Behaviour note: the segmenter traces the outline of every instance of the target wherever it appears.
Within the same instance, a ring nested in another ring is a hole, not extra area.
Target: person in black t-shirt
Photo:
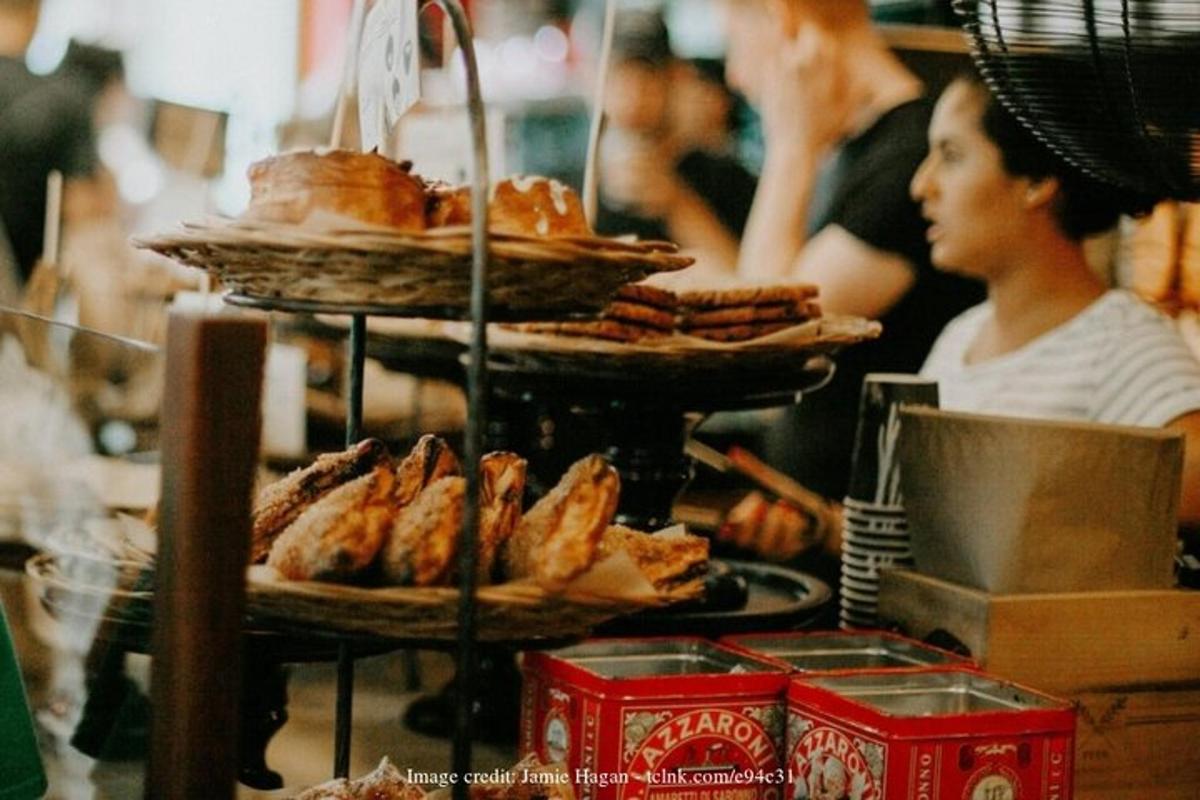
[[[15,258],[20,284],[27,280],[43,247],[47,176],[55,169],[64,175],[63,215],[66,221],[99,213],[98,193],[87,179],[95,172],[96,164],[90,108],[85,95],[68,80],[32,75],[25,66],[23,56],[36,28],[40,6],[39,0],[0,0],[0,223]]]
[[[908,194],[908,184],[927,150],[925,134],[932,109],[918,78],[899,62],[872,26],[865,0],[741,0],[727,4],[730,37],[727,70],[731,85],[744,92],[761,113],[766,149],[763,171],[739,255],[738,276],[758,282],[803,281],[819,285],[824,312],[881,319],[885,330],[880,341],[848,348],[837,357],[837,375],[829,386],[808,396],[788,418],[783,431],[768,437],[768,459],[826,497],[842,498],[847,487],[861,382],[867,372],[916,372],[946,321],[984,298],[981,284],[932,269],[919,210]]]

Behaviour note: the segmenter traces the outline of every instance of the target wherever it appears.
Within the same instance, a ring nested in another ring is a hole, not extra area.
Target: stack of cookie
[[[817,299],[818,287],[801,284],[706,291],[691,291],[678,295],[679,314],[678,329],[683,334],[720,342],[740,342],[771,334],[821,316],[821,310]]]
[[[631,343],[650,338],[670,336],[674,332],[676,324],[677,302],[675,293],[644,284],[628,284],[621,288],[613,301],[606,306],[599,319],[586,321],[570,321],[554,323],[530,323],[511,326],[523,332],[597,338],[615,342]]]
[[[597,320],[519,324],[510,327],[523,332],[594,338],[625,343],[641,342],[678,333],[718,342],[741,342],[768,335],[819,317],[821,313],[817,286],[802,284],[734,288],[677,293],[645,284],[629,284],[622,287]]]

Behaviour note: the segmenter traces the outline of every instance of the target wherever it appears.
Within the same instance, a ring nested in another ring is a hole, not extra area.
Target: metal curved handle
[[[435,2],[449,15],[462,54],[467,84],[467,107],[473,147],[472,204],[472,286],[470,307],[472,324],[467,371],[468,411],[464,446],[467,482],[464,519],[459,544],[460,601],[457,644],[455,710],[452,769],[455,774],[466,775],[471,769],[471,716],[475,651],[476,610],[475,595],[477,579],[479,510],[479,466],[483,453],[483,434],[486,424],[488,388],[487,373],[487,290],[489,171],[484,108],[477,62],[469,20],[459,0],[422,0],[419,9]],[[453,785],[453,800],[468,800],[468,786],[460,781]]]

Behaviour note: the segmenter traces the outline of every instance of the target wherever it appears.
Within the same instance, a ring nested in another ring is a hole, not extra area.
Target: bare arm
[[[816,180],[816,157],[800,148],[780,147],[768,153],[743,236],[737,266],[738,276],[753,282],[776,281],[789,275],[805,247],[807,218]]]
[[[698,263],[726,270],[730,269],[737,263],[739,250],[738,240],[721,222],[706,203],[690,189],[682,187],[674,201],[666,210],[665,221],[671,239],[697,257]]]
[[[1181,523],[1190,527],[1200,527],[1200,411],[1185,415],[1168,424],[1167,429],[1183,433],[1185,437],[1185,448],[1179,519]]]
[[[831,225],[819,232],[805,247],[795,263],[789,276],[797,280],[816,284],[820,287],[822,308],[825,313],[845,314],[874,318],[880,317],[893,307],[911,288],[915,280],[914,270],[906,259],[896,254],[874,248],[837,225]]]

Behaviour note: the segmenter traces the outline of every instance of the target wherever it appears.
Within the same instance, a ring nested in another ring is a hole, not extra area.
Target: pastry
[[[427,207],[427,224],[429,228],[434,228],[469,225],[472,218],[471,188],[467,186],[456,187],[440,181],[426,183]]]
[[[335,489],[309,506],[273,543],[267,563],[286,578],[293,580],[343,580],[355,578],[373,563],[384,541],[396,512],[392,499],[395,477],[390,465],[378,465],[372,472]]]
[[[396,515],[381,554],[382,572],[389,583],[410,586],[435,586],[449,583],[463,519],[466,482],[463,477],[442,477],[423,489],[414,501]]]
[[[530,578],[550,590],[560,589],[591,566],[594,561],[598,543],[616,511],[620,485],[616,471],[599,455],[590,455],[572,465],[556,487],[539,500],[524,516],[503,549],[502,557],[505,573],[511,579]]]
[[[488,207],[489,230],[498,233],[539,238],[580,236],[592,236],[578,195],[567,186],[553,179],[533,176],[519,176],[500,181],[493,188]],[[432,228],[470,224],[472,218],[471,191],[469,186],[452,187],[437,182],[427,185],[427,225]]]
[[[597,555],[598,560],[623,551],[629,555],[649,582],[660,592],[677,590],[703,578],[708,571],[709,543],[705,538],[688,534],[653,535],[622,526],[614,525],[606,529],[599,543]]]
[[[426,486],[444,477],[461,475],[460,463],[448,444],[442,438],[427,434],[422,436],[409,454],[396,469],[396,484],[393,494],[396,507],[401,509],[411,503]]]
[[[407,782],[397,768],[385,757],[373,772],[356,780],[336,779],[312,788],[294,797],[293,800],[421,800],[427,795],[421,787]]]
[[[567,186],[553,179],[529,176],[518,176],[496,183],[489,205],[489,227],[497,232],[539,237],[590,236],[591,232],[584,214],[582,204],[577,194]]]
[[[258,494],[253,509],[251,556],[251,563],[260,563],[266,559],[277,536],[294,521],[311,504],[342,484],[369,472],[378,465],[391,462],[387,450],[380,440],[368,439],[343,452],[321,455],[311,466],[295,471],[262,489]]]
[[[481,584],[491,583],[500,550],[512,535],[520,521],[527,466],[526,461],[512,453],[499,452],[486,454],[480,463],[480,513],[478,579]]]
[[[410,162],[397,163],[377,154],[334,150],[325,152],[299,151],[263,159],[251,165],[248,172],[251,185],[251,201],[243,217],[249,219],[303,225],[314,213],[323,212],[368,224],[388,227],[407,232],[419,232],[426,228],[426,194],[422,181],[410,173]]]

